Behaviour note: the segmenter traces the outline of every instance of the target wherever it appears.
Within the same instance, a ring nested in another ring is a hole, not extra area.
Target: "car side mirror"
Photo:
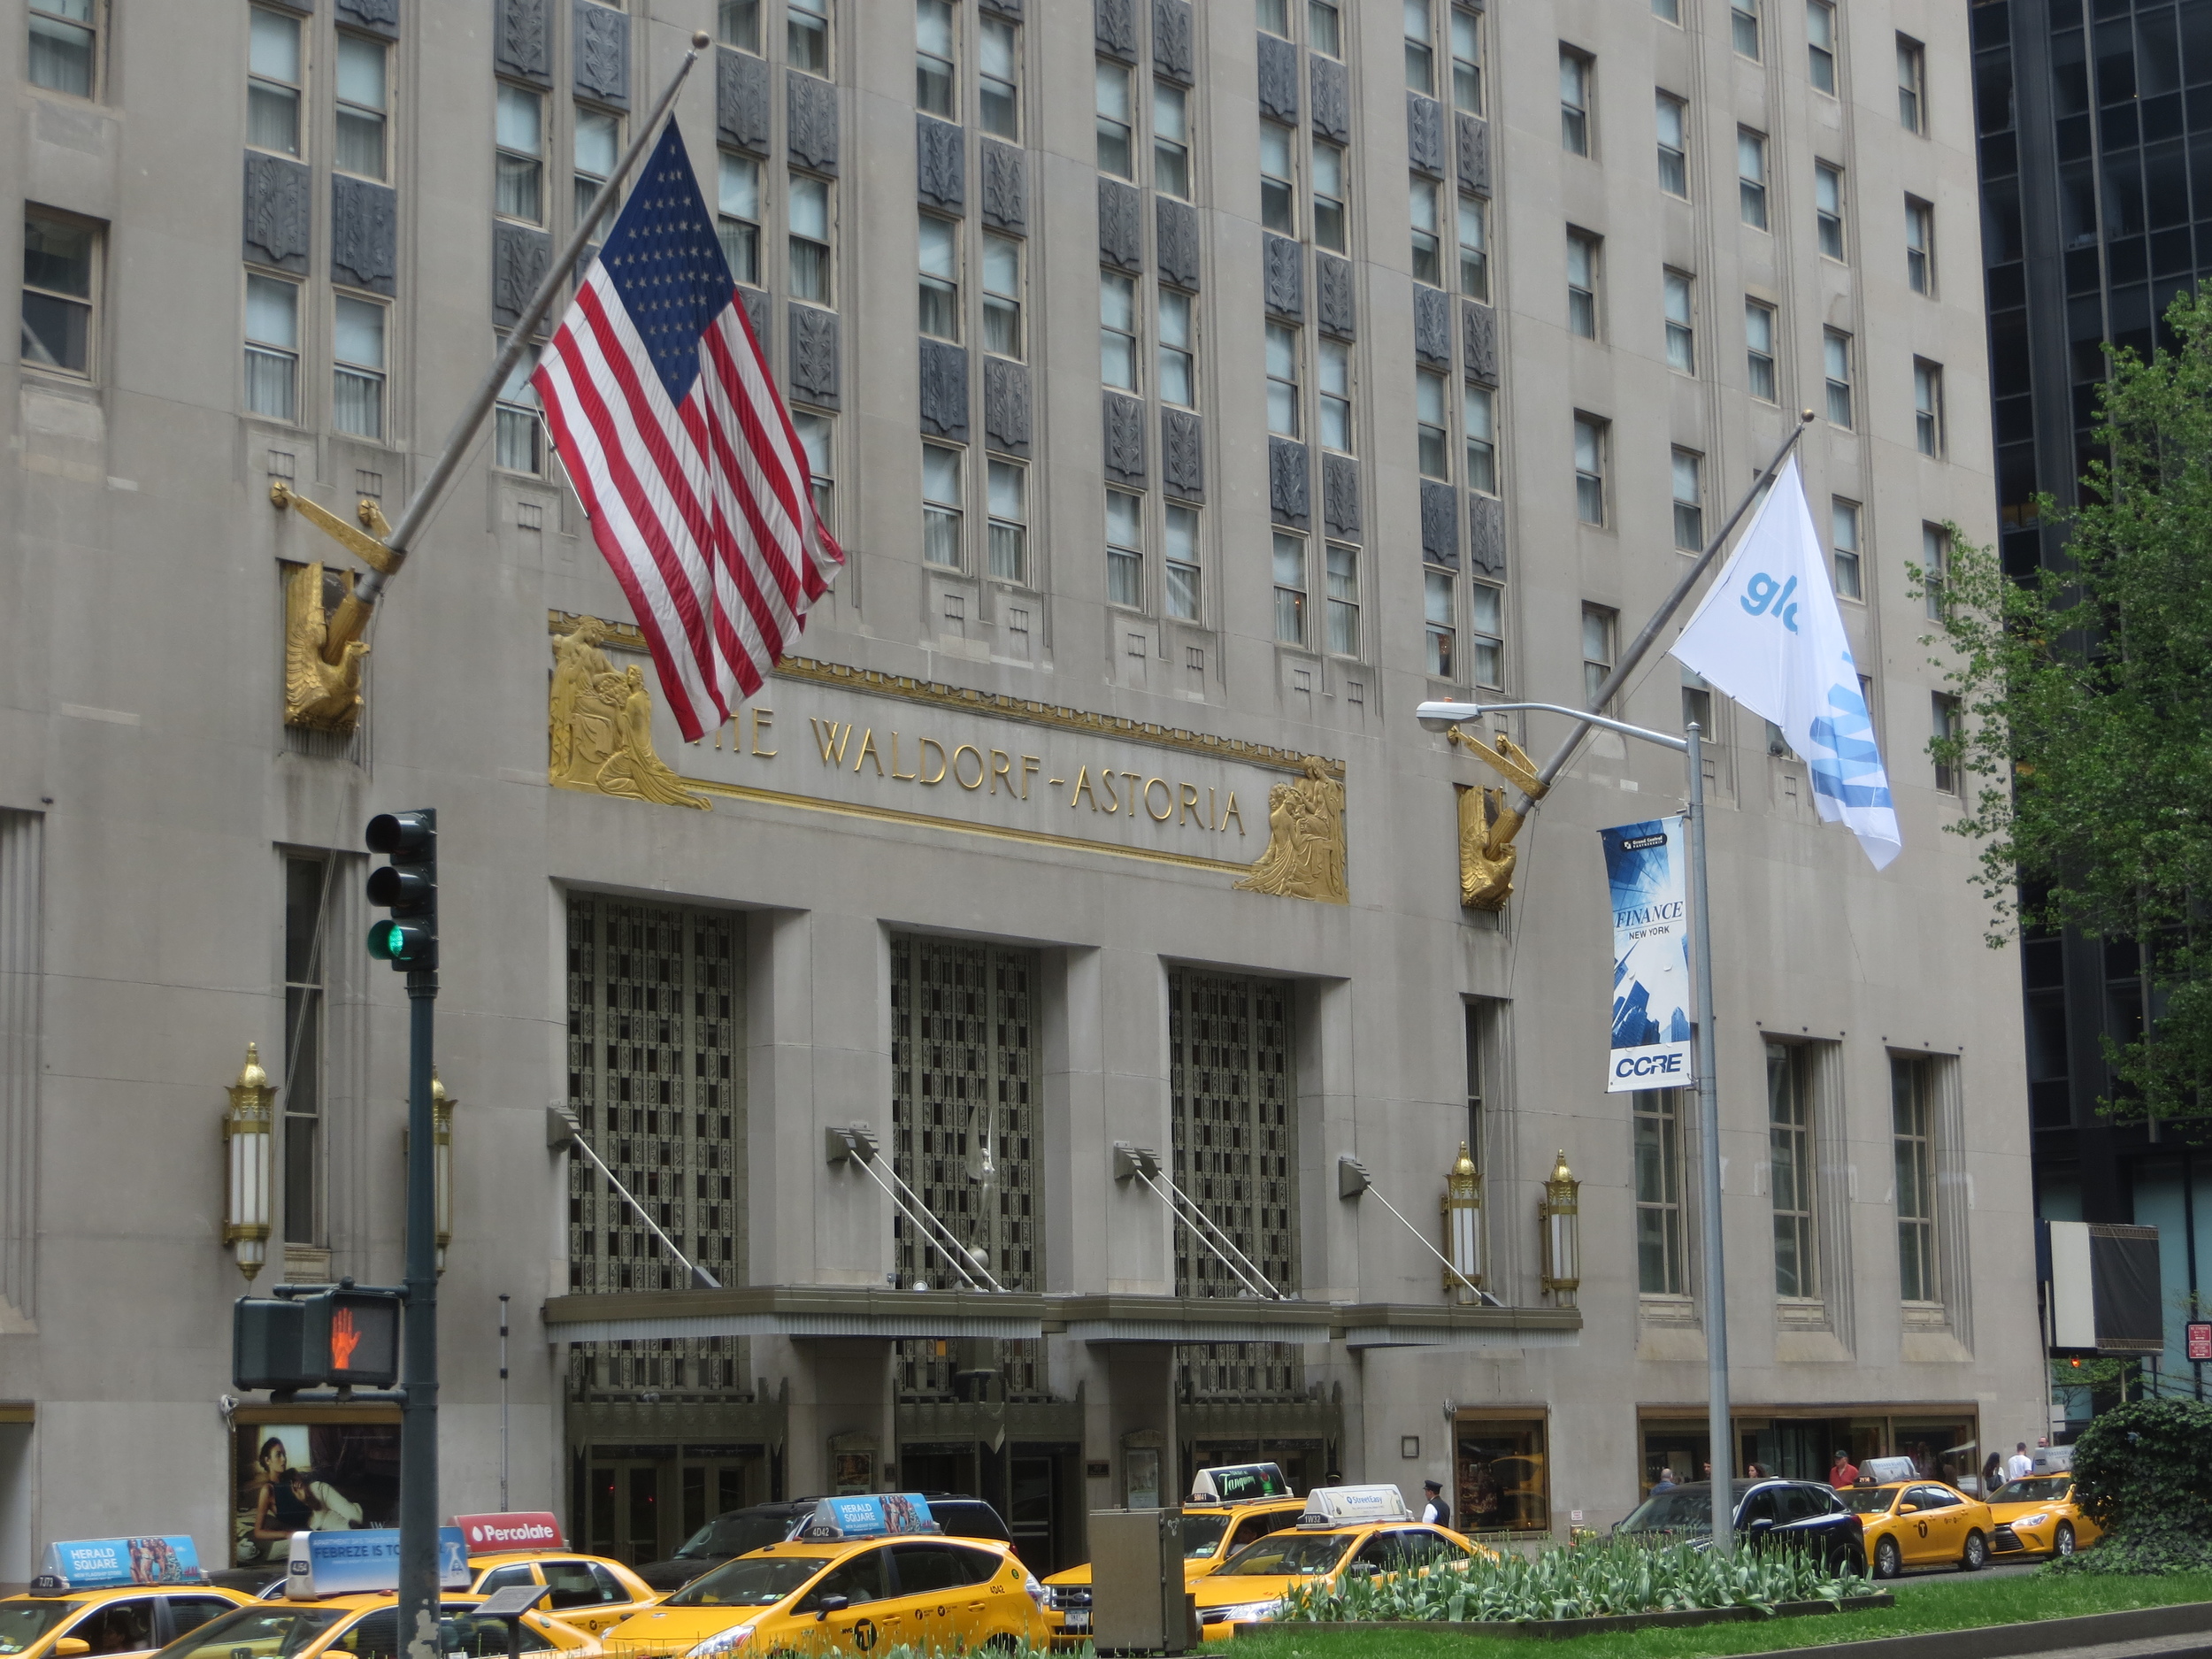
[[[79,1659],[91,1652],[90,1643],[81,1638],[64,1637],[56,1641],[53,1651],[56,1659]]]
[[[826,1618],[830,1613],[844,1611],[850,1604],[849,1598],[842,1595],[832,1594],[822,1597],[818,1604],[817,1617],[818,1622]]]
[[[1771,1531],[1776,1523],[1770,1517],[1760,1517],[1751,1521],[1748,1525],[1748,1531],[1755,1534],[1760,1534]]]
[[[1917,1513],[1921,1506],[1910,1502],[1900,1503],[1897,1512],[1901,1515]]]

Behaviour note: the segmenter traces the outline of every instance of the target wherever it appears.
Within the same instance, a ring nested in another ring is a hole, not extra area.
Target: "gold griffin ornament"
[[[293,570],[286,582],[285,724],[291,726],[349,735],[364,703],[360,681],[369,645],[357,639],[347,639],[326,661],[331,624],[322,604],[326,567],[317,562]]]
[[[641,666],[617,672],[600,648],[606,629],[597,618],[586,618],[567,635],[556,637],[549,708],[549,781],[557,787],[710,810],[710,802],[687,789],[681,777],[657,757],[651,737],[652,699]]]
[[[1462,906],[1493,912],[1502,910],[1512,891],[1511,879],[1518,856],[1513,841],[1524,820],[1521,814],[1508,810],[1505,791],[1476,785],[1459,789],[1458,811]],[[1483,758],[1532,800],[1541,799],[1546,790],[1529,756],[1502,733],[1494,733],[1491,744],[1483,743],[1455,726],[1449,732],[1449,741]]]
[[[1329,775],[1328,763],[1319,756],[1308,756],[1301,762],[1302,774],[1295,781],[1278,784],[1270,790],[1268,808],[1270,843],[1247,875],[1233,884],[1240,889],[1330,903],[1348,904],[1344,785]]]

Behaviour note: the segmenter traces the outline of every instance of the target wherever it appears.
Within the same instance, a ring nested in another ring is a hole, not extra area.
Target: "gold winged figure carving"
[[[606,628],[596,618],[584,618],[571,634],[556,638],[549,706],[549,780],[557,787],[710,810],[710,801],[687,789],[681,777],[657,757],[651,736],[652,699],[639,665],[617,672],[601,649]]]
[[[1513,841],[1523,822],[1523,815],[1508,808],[1506,789],[1473,786],[1462,788],[1457,801],[1461,867],[1461,902],[1465,908],[1494,911],[1502,910],[1512,893],[1511,879],[1518,856]],[[1502,732],[1494,734],[1487,744],[1454,726],[1448,740],[1486,760],[1509,784],[1535,801],[1548,791],[1529,756]]]
[[[1309,756],[1302,762],[1302,775],[1294,781],[1275,785],[1270,791],[1268,811],[1271,841],[1247,875],[1234,884],[1237,888],[1328,903],[1348,903],[1344,785],[1330,775],[1328,763],[1317,756]]]
[[[334,662],[324,660],[330,625],[323,606],[324,565],[316,562],[294,570],[286,581],[285,723],[295,727],[350,734],[364,703],[360,682],[369,646],[359,639],[345,641]]]

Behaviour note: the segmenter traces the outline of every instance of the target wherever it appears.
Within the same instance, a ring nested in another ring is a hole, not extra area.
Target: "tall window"
[[[1740,212],[1742,223],[1764,231],[1768,227],[1766,138],[1761,134],[1740,127],[1738,139],[1740,184]]]
[[[88,98],[94,90],[96,40],[94,26],[96,0],[30,0],[27,73],[32,85]]]
[[[1598,305],[1597,292],[1600,273],[1600,239],[1589,234],[1570,228],[1567,238],[1568,319],[1572,334],[1593,340],[1598,335]]]
[[[1498,586],[1477,580],[1470,584],[1470,652],[1474,683],[1484,687],[1495,689],[1502,687],[1502,591]]]
[[[1154,185],[1160,192],[1180,198],[1190,197],[1189,137],[1187,94],[1183,88],[1167,81],[1155,81],[1152,107],[1154,138]]]
[[[1755,300],[1746,299],[1746,327],[1748,390],[1755,398],[1771,403],[1778,401],[1776,366],[1776,314],[1774,307]]]
[[[734,281],[756,287],[760,286],[761,196],[761,167],[757,160],[727,150],[719,151],[718,234]]]
[[[1340,8],[1331,0],[1309,0],[1307,7],[1309,45],[1314,50],[1333,58],[1341,58]]]
[[[286,1008],[283,1092],[284,1240],[309,1246],[319,1242],[323,1059],[325,1020],[325,967],[329,956],[319,924],[323,913],[329,867],[326,858],[294,856],[284,859],[285,887],[284,975]]]
[[[1317,381],[1320,438],[1325,447],[1342,453],[1353,451],[1351,350],[1345,342],[1323,339],[1317,347]]]
[[[1268,423],[1271,434],[1295,438],[1301,434],[1298,331],[1282,324],[1268,323],[1265,329],[1265,365],[1267,379]]]
[[[1836,58],[1836,12],[1831,0],[1808,0],[1807,12],[1809,78],[1816,89],[1832,96],[1837,94]]]
[[[1133,278],[1103,270],[1101,274],[1101,328],[1102,380],[1105,385],[1133,392],[1138,389],[1136,286]]]
[[[1819,1295],[1814,1231],[1813,1145],[1805,1048],[1769,1042],[1765,1047],[1769,1098],[1770,1168],[1777,1296],[1810,1300]]]
[[[1463,388],[1463,423],[1465,440],[1467,484],[1472,488],[1492,495],[1499,494],[1495,452],[1494,394],[1490,388],[1470,384]]]
[[[1287,39],[1291,37],[1290,0],[1256,0],[1256,22],[1261,31]]]
[[[1440,480],[1449,480],[1447,382],[1443,375],[1425,370],[1416,371],[1416,406],[1418,465],[1422,476]]]
[[[1644,1294],[1680,1295],[1685,1285],[1678,1091],[1638,1091],[1632,1097],[1639,1289]]]
[[[1194,361],[1194,310],[1191,295],[1179,290],[1163,288],[1158,295],[1159,334],[1158,363],[1160,396],[1164,402],[1185,407],[1196,407]]]
[[[1578,415],[1573,421],[1573,437],[1578,517],[1583,524],[1602,526],[1606,521],[1605,456],[1606,424],[1594,418]]]
[[[1026,541],[1025,468],[1016,463],[993,458],[987,462],[988,547],[989,574],[995,579],[1015,583],[1027,583]]]
[[[1736,54],[1755,60],[1761,58],[1761,23],[1758,0],[1731,0],[1732,42]]]
[[[1864,597],[1860,533],[1861,509],[1857,503],[1840,498],[1832,499],[1832,535],[1835,586],[1839,596],[1858,599]]]
[[[380,304],[341,295],[334,300],[334,349],[333,426],[339,432],[377,441],[384,438],[387,308]]]
[[[830,49],[829,0],[787,0],[787,57],[791,66],[818,76],[828,76]]]
[[[1201,575],[1198,509],[1170,503],[1165,509],[1164,575],[1167,615],[1180,619],[1197,620],[1201,614]]]
[[[1260,129],[1261,220],[1265,229],[1286,235],[1296,236],[1294,159],[1295,138],[1292,128],[1274,122],[1262,122]]]
[[[244,373],[246,409],[251,413],[288,422],[297,419],[297,381],[299,349],[298,284],[250,273],[247,277]]]
[[[1410,263],[1415,280],[1437,287],[1442,284],[1437,186],[1417,176],[1409,179]]]
[[[1944,445],[1942,397],[1942,368],[1924,359],[1914,359],[1914,380],[1916,446],[1922,456],[1940,457]]]
[[[621,117],[611,111],[580,104],[574,109],[572,211],[580,225],[589,212],[604,184],[613,173],[621,148]],[[601,234],[611,220],[602,220]]]
[[[531,380],[539,364],[540,348],[530,344],[517,361],[497,396],[495,421],[495,465],[500,468],[534,475],[541,474],[543,466],[539,396]],[[506,341],[503,335],[499,342],[503,350]]]
[[[1272,537],[1272,565],[1275,606],[1275,636],[1278,641],[1302,647],[1307,643],[1307,613],[1308,594],[1307,543],[1301,536],[1278,532]]]
[[[1907,1302],[1933,1302],[1939,1300],[1935,1246],[1935,1176],[1930,1063],[1925,1060],[1892,1056],[1893,1135],[1901,1299]]]
[[[301,21],[296,18],[257,7],[250,9],[248,143],[256,148],[296,156],[300,153],[300,109],[304,73]]]
[[[1460,291],[1467,296],[1486,301],[1490,297],[1487,260],[1487,204],[1482,197],[1463,195],[1457,197],[1457,229]]]
[[[1921,581],[1925,615],[1932,619],[1941,619],[1947,613],[1947,589],[1949,557],[1949,536],[1940,525],[1924,523]]]
[[[718,0],[718,38],[720,43],[757,55],[762,50],[760,31],[760,0]]]
[[[923,514],[923,550],[926,563],[955,570],[961,565],[961,536],[964,498],[962,485],[963,452],[951,447],[926,443],[922,447]]]
[[[1317,140],[1312,143],[1310,162],[1313,193],[1313,238],[1317,245],[1341,253],[1347,249],[1347,223],[1344,152],[1340,147]]]
[[[1679,26],[1681,21],[1680,12],[1680,0],[1649,0],[1653,15],[1665,21]]]
[[[916,103],[918,109],[948,119],[956,119],[955,96],[955,29],[953,12],[949,0],[916,0]]]
[[[826,526],[833,522],[833,420],[828,415],[802,410],[792,411],[794,426],[808,462],[811,495],[817,512]]]
[[[1455,680],[1459,673],[1456,614],[1456,583],[1453,572],[1432,565],[1423,566],[1425,630],[1426,648],[1426,672],[1434,679]]]
[[[1434,90],[1434,31],[1430,0],[1403,0],[1405,80],[1409,90],[1432,96]]]
[[[499,215],[534,225],[543,222],[543,98],[539,93],[503,82],[497,86],[495,112],[496,177],[495,206]]]
[[[1017,359],[1024,356],[1023,325],[1022,243],[1015,239],[988,232],[984,234],[982,253],[984,345],[987,352]]]
[[[980,123],[985,132],[1013,142],[1019,139],[1018,39],[1016,24],[985,13],[978,18],[978,52],[980,89],[979,105]]]
[[[1658,178],[1663,192],[1685,199],[1689,196],[1686,163],[1686,102],[1663,90],[1655,93]]]
[[[1593,710],[1601,707],[1601,695],[1612,672],[1615,658],[1616,616],[1611,610],[1586,605],[1581,611],[1581,636],[1584,674],[1584,705]]]
[[[1962,733],[1959,700],[1949,694],[1936,693],[1932,695],[1932,735],[1939,744],[1954,743]],[[1960,788],[1959,770],[1946,755],[1939,754],[1935,757],[1934,781],[1938,792],[1957,795]]]
[[[1904,204],[1909,285],[1913,292],[1927,296],[1933,293],[1933,209],[1931,204],[1909,196]]]
[[[27,207],[24,214],[24,250],[20,342],[24,364],[78,375],[89,374],[97,234],[90,226]]]
[[[1818,242],[1821,252],[1826,257],[1840,260],[1846,258],[1843,219],[1842,178],[1840,170],[1826,163],[1816,163],[1816,204]]]
[[[1483,111],[1483,98],[1479,13],[1456,6],[1450,12],[1454,107],[1460,111],[1479,115]]]
[[[1919,134],[1925,132],[1925,51],[1921,43],[1901,34],[1896,36],[1896,58],[1901,124],[1909,132]]]
[[[342,32],[337,36],[334,165],[342,171],[380,180],[386,176],[386,129],[388,109],[388,49],[382,42]]]
[[[1119,178],[1134,180],[1134,165],[1132,138],[1132,81],[1129,69],[1104,58],[1096,60],[1094,93],[1098,170]]]
[[[1142,497],[1124,491],[1110,489],[1106,493],[1106,540],[1108,557],[1108,595],[1110,604],[1137,609],[1142,604]]]
[[[1702,550],[1704,536],[1701,499],[1701,457],[1694,451],[1678,448],[1671,449],[1671,472],[1673,496],[1673,526],[1675,544],[1678,549],[1694,552]]]
[[[1331,543],[1326,548],[1327,649],[1333,654],[1348,657],[1360,655],[1358,549],[1350,546]]]
[[[1686,374],[1695,374],[1696,365],[1693,279],[1686,273],[1669,269],[1663,273],[1667,356],[1671,368]]]
[[[1831,329],[1824,330],[1824,359],[1828,421],[1838,426],[1849,429],[1854,424],[1851,335],[1840,331]]]
[[[833,274],[831,241],[831,186],[827,180],[795,172],[789,174],[788,237],[789,284],[792,297],[825,305],[831,303]]]
[[[1591,152],[1589,124],[1592,62],[1586,55],[1562,45],[1559,55],[1559,66],[1563,147],[1571,153],[1587,157]]]
[[[952,341],[959,339],[959,227],[954,221],[927,213],[918,215],[918,327],[923,334]]]

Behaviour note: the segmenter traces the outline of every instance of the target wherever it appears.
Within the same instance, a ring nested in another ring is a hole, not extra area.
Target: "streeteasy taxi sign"
[[[285,1595],[293,1599],[309,1599],[335,1594],[396,1590],[398,1583],[400,1533],[396,1528],[328,1532],[295,1532],[291,1536]],[[459,1527],[438,1528],[438,1581],[442,1589],[466,1589],[471,1582],[466,1545]]]
[[[1308,1494],[1305,1509],[1300,1517],[1301,1527],[1333,1527],[1412,1519],[1399,1488],[1387,1484],[1314,1487]]]
[[[455,1516],[453,1524],[463,1533],[468,1551],[472,1555],[523,1550],[565,1548],[564,1537],[557,1517],[550,1512],[509,1512],[505,1513]]]
[[[193,1538],[188,1535],[154,1535],[50,1542],[46,1548],[37,1588],[73,1590],[146,1584],[181,1584],[204,1581]]]

